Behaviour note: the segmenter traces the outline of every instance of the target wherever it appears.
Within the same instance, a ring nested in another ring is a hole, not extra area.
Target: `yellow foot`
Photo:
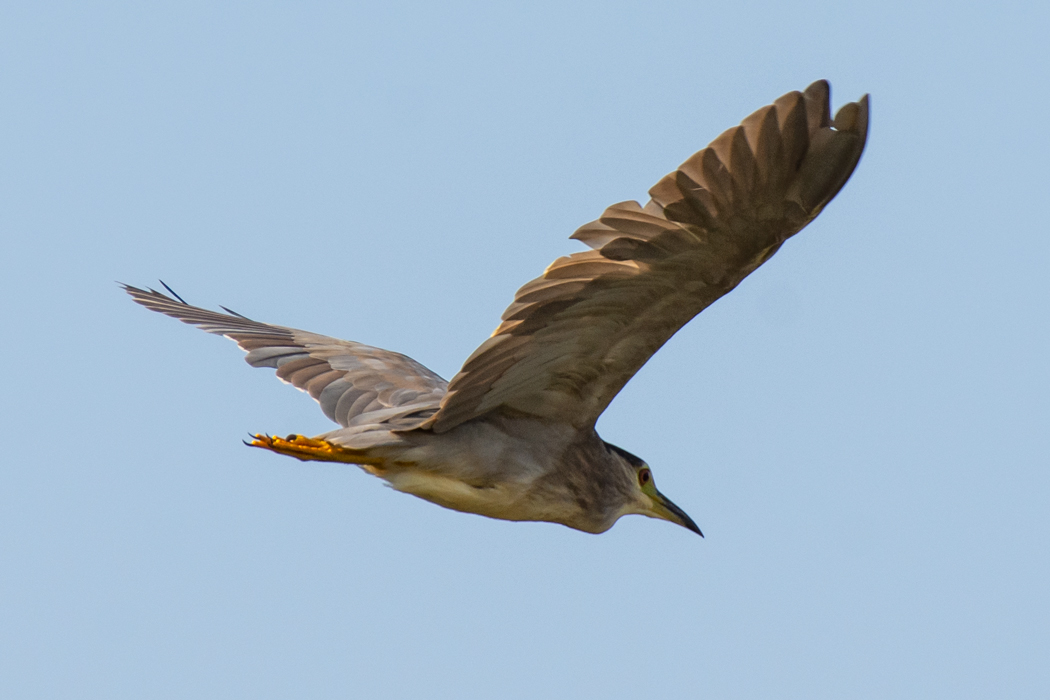
[[[350,449],[322,440],[310,438],[301,435],[293,434],[285,438],[260,434],[254,434],[250,443],[245,440],[246,445],[267,449],[274,452],[294,457],[303,461],[325,461],[349,463],[361,465],[378,463],[376,459],[368,457],[364,452]]]

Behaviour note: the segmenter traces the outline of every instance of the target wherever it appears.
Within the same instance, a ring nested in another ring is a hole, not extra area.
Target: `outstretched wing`
[[[447,381],[407,356],[361,344],[294,329],[257,322],[236,314],[226,314],[199,308],[171,298],[157,291],[140,289],[125,285],[125,290],[141,305],[212,333],[230,338],[248,353],[245,360],[254,367],[273,367],[280,379],[307,393],[317,401],[328,418],[345,427],[381,423],[402,429],[414,427],[433,414],[446,390]]]
[[[831,120],[828,83],[819,80],[803,92],[793,92],[762,108],[697,153],[650,189],[651,200],[644,208],[632,201],[610,206],[598,221],[583,226],[572,236],[594,249],[557,259],[541,276],[520,288],[495,332],[468,359],[452,381],[437,413],[420,427],[442,432],[495,410],[565,422],[581,428],[593,425],[612,399],[649,358],[686,322],[730,290],[777,251],[780,245],[816,217],[850,177],[863,151],[868,127],[868,98],[846,105]]]

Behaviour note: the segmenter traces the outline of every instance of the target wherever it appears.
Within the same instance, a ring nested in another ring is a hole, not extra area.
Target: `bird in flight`
[[[675,332],[772,256],[787,239],[812,221],[845,184],[860,159],[868,133],[869,97],[845,105],[831,118],[828,82],[819,80],[802,92],[790,92],[728,130],[656,184],[645,207],[632,200],[608,207],[599,219],[581,227],[571,236],[591,249],[556,259],[541,275],[520,288],[495,329],[449,382],[403,354],[300,330],[258,322],[224,308],[225,314],[188,305],[177,294],[124,286],[138,304],[237,342],[251,366],[275,368],[278,378],[309,394],[339,428],[315,437],[254,434],[249,445],[300,459],[353,463],[399,490],[451,509],[512,521],[549,521],[591,533],[606,532],[622,515],[639,514],[675,523],[703,536],[693,519],[656,489],[651,469],[642,459],[601,439],[595,429],[597,419],[624,385]]]

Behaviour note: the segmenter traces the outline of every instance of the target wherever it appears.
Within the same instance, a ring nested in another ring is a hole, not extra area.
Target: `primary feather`
[[[594,249],[557,259],[541,276],[521,287],[493,335],[474,352],[451,381],[439,411],[422,426],[440,432],[499,409],[589,428],[630,378],[681,327],[772,256],[783,242],[811,221],[846,182],[860,158],[867,134],[868,98],[842,107],[834,121],[829,116],[829,84],[820,80],[803,93],[791,92],[727,131],[656,184],[645,208],[633,201],[612,205],[597,221],[584,225],[572,236]]]

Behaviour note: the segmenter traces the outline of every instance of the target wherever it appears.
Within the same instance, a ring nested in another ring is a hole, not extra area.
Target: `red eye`
[[[639,483],[643,486],[649,483],[651,479],[651,473],[649,469],[642,469],[639,473],[638,477],[639,479]]]

